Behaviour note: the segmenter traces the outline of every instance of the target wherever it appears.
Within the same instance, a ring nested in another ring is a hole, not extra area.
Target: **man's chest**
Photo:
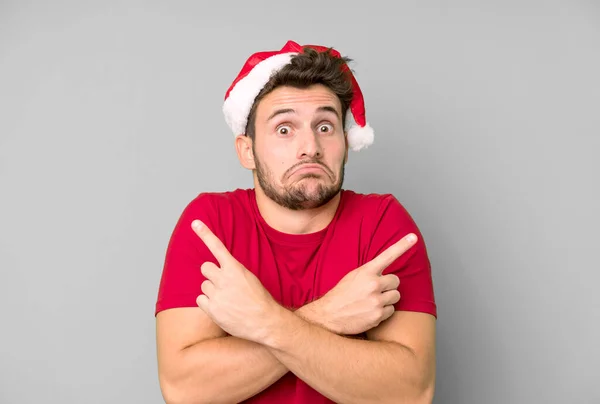
[[[303,244],[299,245],[273,243],[265,238],[250,243],[237,254],[238,258],[248,269],[254,273],[276,301],[288,308],[298,308],[322,296],[330,290],[348,273],[361,265],[362,249],[357,238],[351,239],[331,236],[318,243]]]

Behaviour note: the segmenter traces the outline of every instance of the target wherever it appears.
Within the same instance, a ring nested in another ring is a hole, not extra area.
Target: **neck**
[[[276,203],[267,196],[259,185],[255,183],[255,189],[256,201],[260,214],[269,226],[281,232],[291,234],[304,234],[313,233],[324,229],[332,220],[337,210],[340,200],[341,193],[338,193],[334,198],[324,205],[318,208],[301,210],[291,210]]]

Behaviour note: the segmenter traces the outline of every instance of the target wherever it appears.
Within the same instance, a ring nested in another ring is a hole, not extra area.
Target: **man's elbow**
[[[418,394],[416,398],[413,402],[416,404],[431,404],[433,400],[435,391],[435,379],[429,379],[431,380],[424,381],[422,385],[420,386]]]
[[[423,392],[420,399],[414,404],[430,404],[433,402],[434,394],[434,388],[432,387],[432,388],[427,390]]]
[[[412,404],[431,404],[433,400],[434,394],[433,388],[430,389],[422,390],[407,395],[405,390],[402,394],[393,397],[389,397],[389,399],[377,402],[383,402],[391,404],[403,403]]]
[[[416,397],[413,404],[431,404],[434,398],[436,379],[436,361],[434,355],[428,355],[426,359],[422,362],[419,362],[423,365],[421,368],[418,379],[415,379]]]
[[[179,404],[190,403],[189,398],[185,393],[184,389],[179,385],[163,376],[158,379],[160,379],[160,387],[163,398],[166,404]]]
[[[166,404],[201,404],[211,402],[215,402],[211,397],[208,390],[207,391],[203,391],[196,386],[193,392],[184,385],[184,383],[173,380],[163,376],[159,377],[161,393]]]
[[[412,404],[430,404],[433,402],[435,390],[435,379],[432,375],[431,377],[423,378],[419,380],[413,380],[411,387],[406,386],[403,390],[389,400],[390,404],[399,402]]]

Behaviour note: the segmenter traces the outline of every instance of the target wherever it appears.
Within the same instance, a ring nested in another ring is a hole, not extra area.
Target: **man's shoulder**
[[[207,191],[199,193],[191,200],[186,205],[180,217],[185,220],[192,217],[204,220],[211,222],[220,221],[227,217],[239,216],[239,212],[252,212],[251,203],[252,189],[241,189],[239,188],[234,190],[217,192],[218,191]]]
[[[248,204],[253,191],[252,189],[244,189],[238,188],[238,189],[227,191],[206,191],[198,194],[189,202],[188,207],[196,208],[197,207],[207,207],[207,205],[217,209],[220,206],[244,206]]]
[[[360,193],[350,190],[344,190],[344,202],[340,216],[340,220],[344,221],[359,222],[367,229],[373,229],[385,226],[413,227],[415,224],[412,216],[399,199],[392,193]]]
[[[375,214],[387,209],[391,206],[402,207],[400,202],[393,193],[362,193],[351,190],[344,190],[344,209],[348,209],[353,211],[362,212],[366,214]]]

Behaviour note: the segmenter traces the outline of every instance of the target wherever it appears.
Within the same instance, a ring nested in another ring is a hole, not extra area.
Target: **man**
[[[291,40],[279,51],[252,54],[227,92],[224,107],[225,118],[234,133],[237,154],[243,167],[253,171],[254,189],[217,193],[202,193],[185,208],[173,232],[166,255],[156,308],[159,375],[163,396],[168,403],[240,402],[265,403],[323,403],[328,402],[427,403],[432,401],[435,381],[435,320],[437,315],[427,251],[419,230],[405,209],[392,195],[360,194],[341,188],[349,149],[360,150],[373,142],[372,130],[365,120],[363,96],[347,62],[337,51],[319,46],[302,47]]]

